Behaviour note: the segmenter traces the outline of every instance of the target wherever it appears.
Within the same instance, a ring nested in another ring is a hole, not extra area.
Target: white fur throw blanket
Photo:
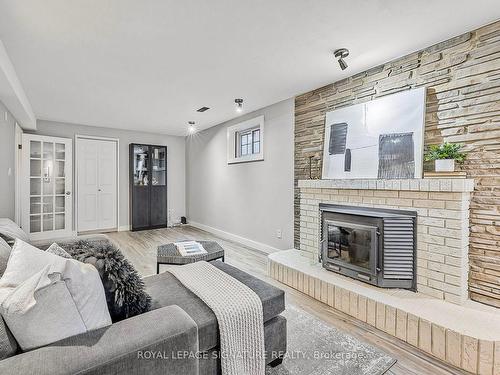
[[[222,375],[264,375],[265,369],[264,331],[262,302],[255,292],[239,281],[207,262],[202,261],[173,268],[169,271],[186,287],[194,293],[210,307],[217,317],[220,335],[220,346]]]

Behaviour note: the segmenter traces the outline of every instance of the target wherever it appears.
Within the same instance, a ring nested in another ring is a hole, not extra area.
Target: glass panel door
[[[152,180],[151,182],[153,186],[166,186],[166,147],[160,147],[152,146]]]
[[[41,232],[54,231],[53,219],[54,205],[54,167],[55,165],[54,142],[43,142],[42,165],[43,165],[42,176],[42,223]]]
[[[30,177],[30,230],[31,233],[41,232],[42,230],[41,224],[43,203],[42,198],[42,141],[30,141],[29,177]]]
[[[149,147],[140,145],[134,145],[134,180],[134,185],[139,186],[148,186],[150,181],[149,180],[150,176],[149,175]]]
[[[23,189],[25,193],[23,200],[26,204],[25,212],[22,225],[28,233],[36,235],[32,238],[50,238],[56,231],[60,231],[62,235],[71,230],[71,210],[71,170],[68,174],[68,168],[71,169],[71,140],[50,137],[30,135],[23,135],[23,157],[28,166],[23,174],[27,183]]]
[[[65,210],[66,212],[66,193],[64,187],[66,184],[66,144],[55,142],[55,149],[54,188],[54,203],[53,207],[54,217],[54,230],[59,230],[66,229]]]

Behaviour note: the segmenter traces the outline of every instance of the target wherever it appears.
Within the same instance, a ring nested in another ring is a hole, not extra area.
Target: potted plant
[[[460,151],[464,146],[463,144],[446,143],[439,145],[433,145],[429,146],[428,150],[425,156],[425,161],[435,161],[435,172],[453,172],[455,169],[455,161],[461,163],[465,160],[466,154]]]

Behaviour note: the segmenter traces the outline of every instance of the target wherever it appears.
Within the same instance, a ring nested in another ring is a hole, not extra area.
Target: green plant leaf
[[[455,143],[446,143],[439,145],[430,145],[427,150],[425,154],[425,160],[428,161],[447,159],[451,159],[455,160],[460,163],[464,161],[466,157],[465,153],[461,152],[461,150],[464,146],[463,144]]]

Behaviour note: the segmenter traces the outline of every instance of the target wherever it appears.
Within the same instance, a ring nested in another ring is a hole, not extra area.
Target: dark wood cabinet
[[[130,171],[130,214],[131,228],[133,231],[138,230],[167,227],[168,219],[167,194],[167,147],[154,145],[140,144],[130,144],[129,149]]]

